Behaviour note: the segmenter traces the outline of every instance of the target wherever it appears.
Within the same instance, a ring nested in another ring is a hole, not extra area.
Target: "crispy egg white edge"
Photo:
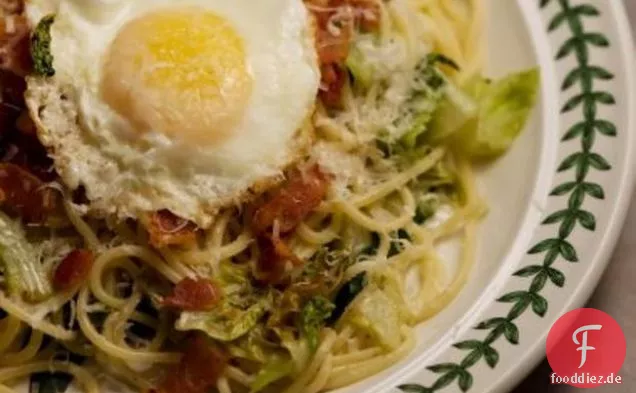
[[[285,158],[269,175],[237,184],[234,191],[223,196],[213,190],[203,199],[183,190],[198,186],[194,184],[172,184],[168,182],[154,188],[131,190],[122,189],[124,185],[100,182],[101,179],[107,179],[119,170],[117,163],[99,154],[99,149],[85,143],[87,137],[84,129],[80,125],[78,109],[73,103],[75,98],[73,89],[56,82],[55,78],[49,79],[30,77],[28,80],[27,103],[38,128],[39,137],[48,149],[63,180],[73,189],[83,184],[91,201],[90,212],[100,216],[115,214],[121,218],[132,217],[138,218],[146,212],[166,208],[183,217],[190,219],[203,228],[210,225],[214,216],[221,207],[247,202],[281,180],[283,169],[297,161],[307,154],[313,138],[313,129],[311,118],[313,107],[307,114],[301,127],[295,131],[295,136],[287,144]],[[98,185],[96,189],[89,187],[83,175],[88,172]],[[308,36],[313,49],[313,29]]]

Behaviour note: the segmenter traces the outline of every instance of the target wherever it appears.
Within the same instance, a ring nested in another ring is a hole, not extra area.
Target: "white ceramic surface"
[[[479,171],[480,186],[492,209],[481,228],[478,259],[468,284],[448,309],[418,328],[418,347],[410,356],[379,375],[340,391],[346,393],[413,392],[417,393],[508,392],[544,355],[545,338],[552,323],[566,311],[580,306],[587,298],[602,273],[620,230],[632,190],[636,135],[634,131],[635,85],[632,41],[623,6],[619,0],[490,0],[488,29],[490,53],[488,74],[494,77],[538,64],[542,73],[541,100],[524,134],[509,153],[495,164]]]

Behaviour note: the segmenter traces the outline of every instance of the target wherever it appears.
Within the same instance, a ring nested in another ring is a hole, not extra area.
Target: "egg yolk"
[[[101,95],[108,105],[128,120],[141,132],[156,131],[174,139],[195,144],[218,143],[229,137],[246,109],[252,88],[252,79],[246,63],[246,51],[242,38],[229,22],[215,13],[200,8],[180,9],[171,8],[150,13],[129,22],[120,30],[109,49],[104,63],[101,84]]]

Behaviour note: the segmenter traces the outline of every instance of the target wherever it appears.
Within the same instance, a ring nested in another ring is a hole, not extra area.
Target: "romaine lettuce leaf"
[[[212,311],[204,312],[183,312],[175,325],[176,329],[181,331],[196,330],[202,331],[211,337],[220,341],[233,341],[243,336],[256,326],[259,321],[271,307],[271,301],[268,296],[260,300],[245,310],[233,306],[224,301],[218,308]]]
[[[374,285],[365,290],[352,305],[345,316],[345,318],[358,328],[364,330],[382,346],[388,350],[394,350],[401,344],[401,339],[400,326],[402,325],[400,308],[391,297],[378,287]]]
[[[259,371],[250,385],[250,393],[255,393],[262,390],[271,384],[291,374],[294,370],[294,364],[292,360],[289,356],[275,356],[268,360],[264,367]]]
[[[479,110],[477,118],[471,121],[456,134],[452,142],[454,146],[474,159],[487,159],[494,158],[504,153],[512,144],[524,127],[532,110],[535,105],[539,87],[540,74],[537,68],[513,74],[489,84],[484,81],[474,81],[470,89],[479,103]]]
[[[331,315],[335,307],[329,300],[321,296],[316,296],[309,300],[304,306],[301,311],[298,323],[299,329],[304,337],[307,341],[310,349],[313,353],[317,349],[319,342],[320,329],[324,326],[325,322]]]
[[[44,300],[52,294],[52,285],[33,245],[28,241],[20,224],[0,212],[0,265],[3,269],[8,293],[12,296],[23,296],[26,300],[34,302]]]

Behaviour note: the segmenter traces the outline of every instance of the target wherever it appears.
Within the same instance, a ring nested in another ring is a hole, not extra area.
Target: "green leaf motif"
[[[582,16],[600,16],[600,12],[594,6],[586,4],[584,4],[572,8],[571,10],[572,14]]]
[[[482,342],[478,340],[466,340],[468,341],[464,341],[457,343],[453,344],[454,347],[458,349],[466,350],[470,350],[477,349],[482,347]]]
[[[556,238],[552,238],[550,239],[546,239],[541,241],[531,248],[528,252],[528,254],[536,254],[544,252],[553,248],[554,248],[558,247],[560,240],[561,239]]]
[[[516,346],[519,342],[519,331],[517,326],[513,323],[508,323],[504,325],[505,329],[504,330],[504,335],[508,342]]]
[[[565,219],[564,219],[559,228],[559,237],[563,239],[569,237],[570,235],[573,231],[575,227],[576,223],[576,217],[570,214],[569,213]]]
[[[578,183],[576,182],[566,182],[554,188],[550,194],[552,196],[560,196],[568,194],[571,191],[576,187],[577,187]]]
[[[436,381],[431,388],[435,391],[440,390],[451,384],[458,377],[459,373],[462,370],[457,368],[445,374]]]
[[[406,393],[432,393],[435,391],[433,390],[425,387],[421,385],[415,384],[405,384],[398,386],[399,387],[397,388]]]
[[[532,265],[521,269],[513,274],[514,276],[523,277],[530,277],[534,276],[543,270],[543,266],[536,265]]]
[[[474,365],[479,362],[483,355],[483,351],[480,349],[476,349],[472,351],[461,361],[460,366],[464,369],[472,367]]]
[[[475,329],[480,330],[484,330],[491,329],[504,324],[507,322],[507,319],[502,317],[498,317],[496,318],[492,318],[485,321],[480,322],[479,324],[475,326]]]
[[[577,213],[577,217],[579,222],[582,226],[588,230],[593,231],[596,229],[596,220],[594,216],[590,213],[582,210]]]
[[[551,281],[558,287],[563,287],[565,283],[565,275],[560,271],[556,269],[549,267],[547,269],[547,273]]]
[[[599,47],[608,47],[610,43],[609,42],[605,36],[601,33],[586,33],[582,35],[581,34],[580,39],[586,42],[591,45]]]
[[[473,383],[473,379],[472,375],[468,372],[467,371],[463,371],[459,373],[459,379],[458,384],[462,392],[466,392],[472,387]]]
[[[592,197],[597,199],[601,199],[601,200],[605,198],[605,196],[603,188],[599,185],[595,183],[584,183],[583,182],[582,187],[586,194]]]
[[[568,261],[573,262],[577,262],[579,261],[575,248],[570,243],[565,240],[562,240],[559,245],[559,251],[562,256]]]
[[[561,90],[566,96],[561,109],[562,113],[579,113],[579,118],[563,132],[562,141],[569,143],[568,147],[574,146],[577,139],[580,147],[562,160],[557,169],[559,173],[567,171],[572,178],[554,186],[549,195],[555,197],[567,198],[567,206],[549,212],[542,221],[543,225],[559,224],[556,233],[551,237],[539,240],[526,253],[539,256],[543,261],[519,269],[512,275],[528,282],[527,290],[514,290],[499,297],[497,302],[509,304],[510,308],[505,315],[484,320],[474,326],[475,330],[488,331],[484,340],[472,339],[458,342],[453,345],[457,350],[466,352],[460,363],[441,363],[427,368],[432,372],[438,374],[438,378],[430,387],[414,384],[400,386],[401,391],[409,393],[435,393],[457,381],[457,388],[466,393],[473,385],[473,373],[468,371],[482,360],[491,368],[495,368],[501,359],[499,353],[492,345],[503,337],[512,346],[520,343],[520,333],[515,321],[529,309],[538,317],[545,317],[550,305],[542,292],[549,283],[560,289],[566,285],[566,275],[555,267],[557,262],[579,262],[579,257],[570,237],[578,225],[584,230],[595,231],[597,227],[597,217],[585,207],[586,200],[592,198],[599,200],[605,199],[605,191],[600,184],[588,181],[589,171],[608,171],[613,168],[606,157],[594,152],[594,146],[598,138],[618,136],[618,130],[615,124],[601,116],[603,106],[616,105],[616,97],[608,91],[602,91],[600,82],[609,81],[615,78],[614,73],[594,63],[590,54],[610,45],[608,38],[600,32],[590,31],[585,21],[601,14],[593,1],[553,0],[537,0],[540,7],[547,10],[549,5],[555,9],[547,25],[548,32],[568,30],[568,36],[559,46],[555,55],[557,61],[566,59],[578,62],[565,75],[561,84]]]
[[[612,168],[610,164],[609,164],[607,160],[598,154],[594,153],[591,153],[589,157],[589,161],[592,167],[596,168],[600,171],[607,171],[611,169]]]
[[[576,165],[585,160],[585,153],[583,152],[578,152],[572,154],[564,159],[558,168],[558,171],[561,172],[568,170],[572,168]]]
[[[484,355],[486,362],[489,366],[491,368],[495,368],[499,361],[499,353],[493,348],[487,345],[484,349]]]
[[[544,317],[547,311],[548,307],[548,303],[546,299],[542,296],[536,293],[533,293],[531,297],[532,299],[532,308],[535,313],[540,317]]]
[[[548,273],[544,270],[535,277],[532,282],[530,288],[530,292],[536,293],[537,292],[541,291],[544,287],[548,279]]]
[[[617,136],[617,130],[616,126],[612,123],[608,121],[604,120],[597,120],[593,122],[592,123],[600,133],[610,137],[614,137]]]
[[[580,122],[571,127],[562,138],[562,141],[568,141],[580,136],[586,131],[586,129],[590,127],[588,123],[586,122]]]

